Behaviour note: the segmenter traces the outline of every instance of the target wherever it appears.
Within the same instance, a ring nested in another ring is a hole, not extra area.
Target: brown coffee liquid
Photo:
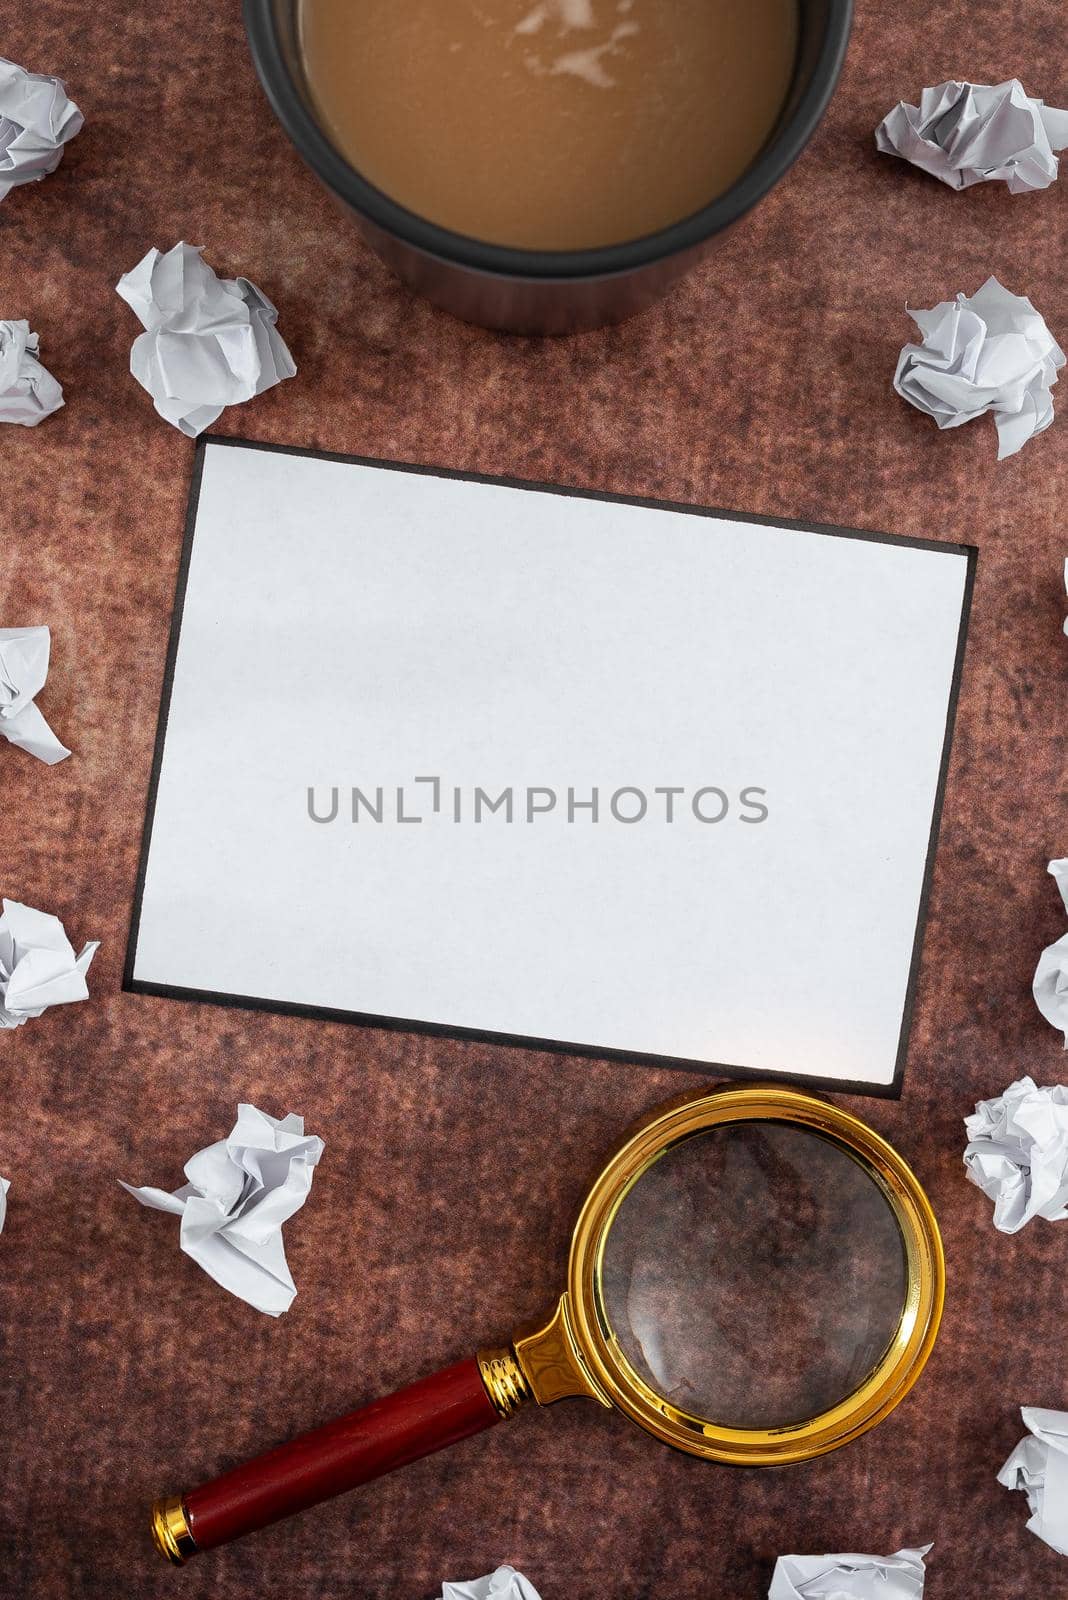
[[[751,165],[777,119],[791,82],[798,34],[798,0],[301,0],[301,38],[308,86],[323,123],[337,148],[366,179],[421,217],[479,240],[521,248],[561,250],[589,248],[636,239],[693,214],[722,193]]]

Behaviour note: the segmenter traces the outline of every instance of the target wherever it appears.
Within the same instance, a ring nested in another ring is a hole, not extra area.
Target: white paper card
[[[302,1008],[614,1052],[892,1089],[899,1064],[972,567],[966,549],[800,528],[212,441],[205,443],[138,909],[131,938],[127,987]]]

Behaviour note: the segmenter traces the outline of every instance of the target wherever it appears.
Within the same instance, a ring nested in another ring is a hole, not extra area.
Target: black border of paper
[[[973,546],[811,523],[804,521],[575,488],[540,482],[206,434],[197,443],[172,620],[122,987],[125,992],[207,1003],[420,1034],[490,1043],[580,1057],[758,1080],[787,1080],[813,1088],[891,1099],[900,1098],[963,668],[978,550]],[[233,447],[339,462],[384,470],[481,483],[602,502],[643,506],[701,517],[725,519],[878,543],[895,544],[965,557],[967,567],[945,732],[893,1080],[885,1085],[772,1071],[730,1063],[714,1063],[448,1025],[135,980],[134,969],[144,890],[205,457],[208,446]]]

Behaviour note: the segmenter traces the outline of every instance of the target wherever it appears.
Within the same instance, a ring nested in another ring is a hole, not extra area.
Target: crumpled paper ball
[[[1033,980],[1033,994],[1038,1009],[1048,1022],[1063,1032],[1065,1049],[1068,1049],[1068,932],[1062,938],[1045,948],[1040,957]],[[1066,911],[1068,911],[1068,857],[1050,861],[1047,869],[1057,884]]]
[[[137,1188],[119,1181],[142,1205],[180,1216],[180,1247],[224,1288],[269,1315],[277,1316],[288,1310],[297,1292],[285,1256],[281,1226],[302,1207],[311,1189],[313,1172],[325,1148],[322,1139],[304,1134],[303,1118],[292,1114],[278,1120],[249,1104],[241,1104],[231,1135],[193,1155],[184,1168],[188,1183],[173,1194],[151,1187]]]
[[[89,997],[85,975],[99,945],[99,941],[87,943],[76,958],[59,918],[4,898],[0,926],[0,1029],[14,1028],[42,1015],[49,1006],[83,1001]]]
[[[777,1559],[767,1600],[921,1600],[925,1579],[924,1558],[933,1546],[929,1544],[914,1549],[906,1548],[886,1557],[850,1553],[810,1556],[788,1555]]]
[[[296,366],[276,327],[277,311],[273,304],[247,279],[221,280],[202,258],[202,249],[181,242],[164,254],[154,248],[117,284],[117,291],[136,313],[146,331],[135,340],[131,351],[130,372],[152,397],[157,413],[190,437],[196,437],[230,405],[245,402],[296,373]]]
[[[39,337],[25,320],[0,321],[0,421],[33,427],[64,405],[62,387],[38,359]]]
[[[1010,1489],[1025,1492],[1031,1514],[1026,1527],[1061,1555],[1068,1555],[1068,1412],[1022,1406],[1021,1415],[1029,1433],[1015,1448],[998,1474],[998,1482]]]
[[[992,86],[952,80],[922,91],[918,107],[902,100],[875,130],[878,151],[905,159],[958,191],[984,181],[1003,180],[1013,194],[1043,189],[1056,179],[1058,172],[1057,152],[1068,146],[1068,111],[1045,106],[1043,100],[1029,97],[1017,78]]]
[[[994,1202],[994,1225],[1007,1235],[1016,1233],[1036,1215],[1053,1222],[1068,1217],[1068,1086],[1039,1087],[1026,1075],[999,1096],[977,1103],[975,1113],[963,1119],[969,1140],[963,1156],[968,1178]]]
[[[6,1222],[7,1208],[7,1195],[11,1185],[9,1179],[0,1176],[0,1231],[1,1233]]]
[[[57,77],[32,73],[0,56],[0,201],[16,186],[42,178],[55,170],[62,158],[64,146],[83,128],[84,119],[80,110],[66,95],[64,82]]]
[[[1029,299],[1010,293],[992,276],[973,297],[958,294],[955,301],[943,302],[930,310],[908,311],[922,334],[922,344],[906,344],[900,352],[893,386],[904,399],[934,419],[940,429],[956,427],[988,412],[994,413],[999,439],[998,460],[1008,457],[1052,423],[1054,413],[1050,390],[1066,357]]]
[[[18,629],[0,629],[0,737],[49,765],[55,765],[72,754],[56,737],[34,700],[46,681],[49,666],[51,635],[47,626],[37,626]]]
[[[460,1582],[444,1582],[441,1600],[540,1600],[540,1596],[530,1581],[510,1565],[502,1565],[492,1573],[482,1578]]]

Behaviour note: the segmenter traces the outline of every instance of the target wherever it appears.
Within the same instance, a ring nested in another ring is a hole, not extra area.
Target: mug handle
[[[152,1529],[157,1548],[178,1565],[194,1553],[228,1543],[486,1429],[506,1414],[491,1398],[480,1359],[468,1358],[320,1427],[239,1466],[184,1495],[159,1501],[153,1506]]]

